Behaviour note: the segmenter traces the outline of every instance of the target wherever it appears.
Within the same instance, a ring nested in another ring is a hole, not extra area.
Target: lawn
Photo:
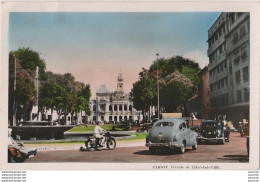
[[[103,130],[111,131],[123,131],[127,129],[127,126],[126,125],[116,124],[114,126],[115,127],[114,130],[113,129],[113,125],[111,124],[107,124],[109,125],[102,125],[101,128],[105,129]],[[96,125],[89,125],[85,126],[75,127],[69,130],[68,132],[93,132]]]
[[[69,144],[84,143],[85,141],[86,140],[82,140],[78,141],[59,141],[43,142],[31,142],[27,144]],[[125,141],[136,140],[145,139],[148,134],[149,133],[132,133],[129,135],[135,135],[135,137],[128,138],[116,139],[116,141]]]

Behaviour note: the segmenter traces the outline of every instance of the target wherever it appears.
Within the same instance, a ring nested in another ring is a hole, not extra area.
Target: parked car
[[[11,161],[18,162],[23,162],[27,159],[36,155],[37,151],[37,149],[29,149],[24,146],[23,143],[18,143],[13,139],[11,135],[12,131],[13,130],[9,128],[8,131],[8,162],[13,162]]]
[[[224,126],[224,122],[215,120],[206,120],[201,123],[201,125],[198,139],[199,143],[203,141],[209,142],[210,141],[214,141],[223,144],[227,141],[228,143],[229,141],[229,136],[230,132],[228,128],[228,126]]]
[[[163,119],[156,122],[155,122],[150,131],[149,134],[146,139],[146,146],[149,147],[149,152],[153,153],[159,148],[167,148],[171,150],[171,151],[175,151],[175,149],[177,149],[179,153],[183,154],[185,152],[185,148],[188,147],[192,147],[195,151],[198,147],[197,143],[197,139],[198,135],[197,132],[191,130],[188,125],[186,121],[183,119],[174,119],[170,118],[172,119]]]

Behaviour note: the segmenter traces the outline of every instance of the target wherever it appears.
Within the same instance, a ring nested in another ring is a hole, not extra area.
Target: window
[[[223,63],[224,62],[220,63],[219,68],[220,66],[220,71],[224,70],[223,69]]]
[[[117,105],[114,105],[114,111],[117,111]]]
[[[245,26],[244,26],[240,28],[239,33],[240,39],[244,37],[246,34]]]
[[[122,111],[122,105],[119,105],[119,111]]]
[[[213,84],[211,84],[210,87],[210,91],[213,92],[214,91],[213,88]]]
[[[248,71],[248,66],[244,68],[243,69],[243,78],[244,82],[248,82],[249,78],[248,74],[249,76]]]
[[[96,111],[96,105],[93,105],[93,111]]]
[[[127,109],[127,105],[124,105],[124,111],[128,110]]]
[[[235,66],[239,66],[240,59],[238,58],[234,60],[234,62]]]
[[[247,59],[247,52],[246,47],[243,47],[241,50],[241,58],[242,62],[246,61]]]
[[[230,13],[229,15],[232,25],[235,21],[235,13]]]
[[[233,38],[232,41],[234,45],[237,41],[238,43],[238,32],[236,32],[233,34]]]
[[[240,103],[242,101],[241,97],[242,95],[241,90],[237,90],[237,103]]]
[[[240,74],[240,70],[235,73],[236,80],[236,84],[239,85],[241,80]]]
[[[221,55],[223,51],[222,44],[219,49],[220,53]]]
[[[249,89],[248,88],[244,88],[244,101],[247,102],[249,101]]]
[[[132,105],[129,105],[129,111],[132,111]]]
[[[112,111],[112,105],[109,105],[109,111]]]
[[[223,89],[224,85],[224,79],[222,79],[221,82],[221,86]]]
[[[174,123],[170,122],[160,122],[156,124],[156,126],[163,127],[173,127],[174,125]]]
[[[234,53],[234,62],[235,66],[239,66],[239,60],[240,62],[239,53],[238,51]]]

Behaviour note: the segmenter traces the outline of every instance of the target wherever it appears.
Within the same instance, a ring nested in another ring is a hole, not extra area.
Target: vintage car
[[[187,123],[184,119],[174,119],[170,118],[172,119],[163,119],[156,122],[155,122],[150,131],[149,134],[146,139],[146,146],[149,147],[149,152],[153,153],[159,148],[167,148],[174,152],[176,148],[182,155],[185,151],[185,147],[192,147],[195,151],[197,148],[197,140],[198,134],[190,129]]]
[[[201,123],[201,125],[198,140],[199,143],[203,141],[209,142],[210,141],[214,141],[223,144],[227,141],[228,143],[229,141],[229,133],[228,126],[224,126],[224,122],[215,120],[206,120]]]
[[[23,143],[18,143],[13,139],[11,135],[12,131],[12,130],[10,127],[8,130],[8,162],[13,162],[11,161],[19,162],[23,162],[27,159],[36,155],[37,151],[37,149],[29,149],[24,146]]]

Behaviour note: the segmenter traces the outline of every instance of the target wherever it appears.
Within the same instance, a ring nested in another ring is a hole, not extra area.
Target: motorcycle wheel
[[[91,149],[93,146],[92,140],[88,140],[85,142],[86,150],[91,150]]]
[[[116,142],[114,138],[109,138],[107,142],[107,148],[110,150],[114,150],[116,147]]]

